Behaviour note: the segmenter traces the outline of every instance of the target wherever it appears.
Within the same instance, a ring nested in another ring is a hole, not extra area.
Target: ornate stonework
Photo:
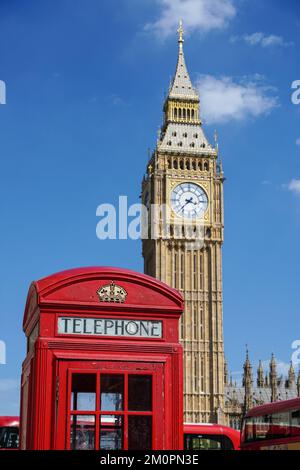
[[[294,369],[293,364],[291,364],[288,373],[288,377],[279,376],[277,372],[276,361],[273,354],[269,366],[269,370],[266,375],[261,361],[259,363],[256,381],[253,380],[252,366],[247,352],[243,376],[242,384],[239,385],[226,377],[225,382],[225,394],[224,413],[226,424],[236,429],[240,429],[243,417],[250,408],[267,403],[295,398],[300,396],[300,370],[297,379]]]

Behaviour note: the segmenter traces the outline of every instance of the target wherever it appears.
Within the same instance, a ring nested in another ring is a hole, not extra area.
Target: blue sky
[[[300,8],[297,1],[265,0],[56,0],[32,1],[0,0],[0,79],[5,81],[7,89],[6,105],[0,105],[0,210],[1,220],[0,339],[7,344],[7,365],[0,365],[0,414],[18,413],[18,387],[22,361],[25,355],[25,339],[21,326],[27,290],[31,281],[66,268],[89,265],[114,265],[142,271],[141,243],[137,241],[100,241],[96,236],[96,207],[102,203],[117,203],[119,195],[128,195],[130,203],[138,202],[140,184],[147,161],[147,148],[154,148],[157,130],[161,122],[163,98],[175,69],[177,54],[176,32],[178,20],[182,16],[186,31],[185,54],[191,77],[199,88],[206,133],[210,140],[217,128],[225,175],[224,308],[225,351],[232,371],[240,371],[247,343],[254,365],[259,359],[268,360],[272,351],[282,363],[281,370],[292,356],[291,342],[300,338],[299,324],[300,232],[300,146],[296,143],[300,136],[300,107],[291,103],[291,83],[300,78],[299,59]]]

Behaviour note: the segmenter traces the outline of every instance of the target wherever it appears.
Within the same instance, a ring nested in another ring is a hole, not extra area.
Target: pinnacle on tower
[[[277,401],[277,379],[276,362],[274,354],[272,352],[272,355],[270,363],[270,372],[269,377],[270,377],[271,397],[271,402],[273,402]]]
[[[249,357],[249,352],[247,347],[246,352],[246,357],[245,362],[243,368],[244,368],[243,385],[245,386],[247,382],[252,384],[253,383],[252,376],[252,368],[251,363]]]
[[[290,361],[290,365],[289,372],[294,375],[295,375],[295,369],[294,371],[293,361]]]
[[[290,365],[290,366],[288,374],[288,379],[287,383],[289,389],[290,388],[295,384],[295,371],[293,366],[293,362],[291,360]]]
[[[180,44],[182,48],[183,41],[184,43],[183,34],[184,34],[183,23],[181,19],[179,22],[179,29],[177,31],[179,36],[178,40],[179,46]]]
[[[264,387],[264,372],[262,362],[260,359],[257,373],[257,386],[260,388]]]
[[[243,411],[244,415],[246,414],[248,410],[252,407],[253,403],[252,388],[253,381],[252,372],[252,368],[249,356],[248,347],[246,350],[246,359],[244,365],[243,385],[244,387],[245,392],[244,399],[244,406]]]
[[[210,144],[205,135],[200,117],[200,101],[199,96],[191,81],[186,65],[183,48],[184,38],[184,32],[181,20],[178,30],[178,57],[176,70],[170,85],[169,91],[164,103],[164,118],[160,135],[157,142],[157,150],[169,153],[180,153],[191,154],[201,157],[210,157],[217,158],[218,152],[217,145],[214,147]]]
[[[267,372],[265,375],[265,379],[264,384],[266,385],[263,385],[267,388],[269,385],[269,380]]]
[[[178,52],[178,60],[175,74],[173,80],[171,84],[169,93],[168,98],[179,99],[187,99],[192,100],[199,101],[199,97],[196,91],[193,86],[186,66],[183,48],[184,39],[183,38],[184,31],[183,28],[182,21],[180,21],[178,32],[179,37],[178,38],[179,49]]]

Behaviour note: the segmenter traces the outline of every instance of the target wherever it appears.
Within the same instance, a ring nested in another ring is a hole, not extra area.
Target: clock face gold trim
[[[199,185],[195,183],[189,182],[183,182],[178,184],[172,189],[170,199],[172,209],[175,214],[180,217],[187,219],[193,219],[202,218],[208,209],[208,196],[205,190]]]

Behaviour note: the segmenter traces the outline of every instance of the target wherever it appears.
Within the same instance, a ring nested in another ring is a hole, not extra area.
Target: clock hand
[[[191,197],[190,200],[187,200],[186,198],[187,203],[190,203],[194,205],[198,205],[196,204],[198,203],[193,201],[193,197]]]
[[[186,199],[186,203],[181,207],[179,211],[183,211],[183,210],[186,205],[191,203],[192,204],[197,205],[197,203],[195,202],[193,202],[193,197],[189,198],[191,199]]]
[[[192,197],[190,200],[186,199],[186,202],[180,209],[181,212],[187,204],[191,203]]]
[[[183,211],[184,207],[189,203],[186,202],[179,210],[179,211]]]

